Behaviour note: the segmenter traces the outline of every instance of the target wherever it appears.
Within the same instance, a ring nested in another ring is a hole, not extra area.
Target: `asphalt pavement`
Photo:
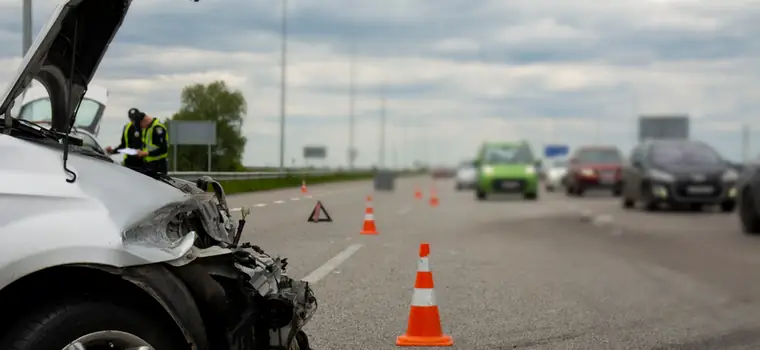
[[[561,193],[542,193],[538,201],[525,201],[519,198],[495,198],[479,203],[471,191],[456,192],[452,181],[435,181],[441,205],[431,208],[426,201],[432,179],[421,177],[400,179],[394,192],[373,193],[370,181],[309,186],[307,195],[293,189],[230,196],[231,206],[251,206],[252,212],[244,238],[275,254],[288,257],[290,276],[312,280],[320,308],[306,329],[316,350],[394,349],[396,337],[404,333],[410,308],[420,242],[431,243],[430,263],[434,274],[436,296],[444,331],[454,338],[456,349],[760,349],[760,237],[747,237],[740,232],[736,214],[675,212],[652,213],[623,209],[619,199],[605,193],[570,199]],[[366,195],[372,195],[378,236],[361,235]],[[312,223],[306,221],[317,200],[321,201],[334,222]],[[414,186],[424,189],[425,200],[414,199]]]

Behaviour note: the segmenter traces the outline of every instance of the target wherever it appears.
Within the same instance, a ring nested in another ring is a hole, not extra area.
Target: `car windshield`
[[[613,164],[622,163],[622,158],[618,150],[614,149],[587,149],[579,152],[577,158],[580,162],[585,163]]]
[[[45,97],[40,99],[35,100],[23,106],[22,107],[19,117],[32,122],[49,122],[51,119],[51,106],[49,98]],[[76,117],[75,126],[84,128],[90,126],[101,111],[102,105],[94,100],[88,99],[83,99],[79,107]]]
[[[460,163],[459,168],[462,169],[474,168],[475,166],[474,161],[465,161]]]
[[[484,159],[486,164],[524,164],[531,163],[534,161],[532,153],[529,147],[521,146],[506,145],[502,146],[494,146],[490,147],[486,150]]]
[[[686,165],[709,164],[718,164],[723,162],[722,157],[711,147],[705,144],[697,142],[683,142],[681,143],[667,143],[657,144],[652,147],[652,160],[655,164],[662,165],[668,165],[677,164]]]
[[[553,167],[558,168],[563,168],[567,166],[567,160],[558,160],[553,163]]]
[[[73,136],[82,140],[83,142],[83,146],[92,148],[96,150],[100,150],[100,147],[96,140],[92,137],[84,133],[80,132],[72,132],[72,136]]]

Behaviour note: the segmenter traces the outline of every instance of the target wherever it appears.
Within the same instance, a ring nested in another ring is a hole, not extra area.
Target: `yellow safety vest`
[[[125,148],[129,148],[129,131],[133,125],[131,121],[125,126],[123,134],[124,142],[124,146]],[[124,156],[124,160],[125,162],[128,156],[126,153]]]
[[[155,126],[161,126],[166,133],[166,127],[157,120],[159,119],[154,119],[150,126],[144,131],[142,140],[143,142],[143,151],[150,152],[159,148],[158,146],[154,144],[152,139]],[[151,162],[167,158],[168,156],[168,146],[167,148],[167,152],[156,156],[148,156],[144,157],[144,162]],[[166,138],[167,146],[169,140],[167,132]]]

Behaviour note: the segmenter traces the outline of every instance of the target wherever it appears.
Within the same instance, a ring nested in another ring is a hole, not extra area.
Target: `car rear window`
[[[615,149],[588,149],[579,151],[577,158],[580,161],[586,163],[599,163],[603,164],[612,163],[614,164],[622,162],[622,158],[620,152]]]
[[[677,164],[686,165],[709,164],[718,164],[723,162],[722,157],[711,147],[703,143],[695,142],[676,142],[672,143],[666,143],[656,144],[652,147],[651,152],[652,161],[656,164],[661,165],[668,165]]]

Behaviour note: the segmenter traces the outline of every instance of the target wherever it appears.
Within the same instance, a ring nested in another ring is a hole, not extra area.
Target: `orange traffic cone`
[[[302,180],[301,191],[301,193],[308,193],[308,190],[307,189],[305,180]]]
[[[433,278],[428,259],[430,251],[429,244],[423,242],[420,246],[419,258],[415,283],[408,323],[407,330],[404,335],[397,337],[396,346],[451,346],[455,343],[450,335],[443,334],[438,307],[435,298]]]
[[[422,192],[419,187],[417,187],[415,188],[415,192],[414,194],[416,199],[422,199],[423,195]]]
[[[437,192],[435,188],[435,186],[431,186],[431,193],[429,201],[429,205],[432,207],[437,207],[439,203],[439,198],[438,200]]]
[[[359,234],[366,235],[376,235],[378,234],[374,220],[373,208],[371,203],[372,199],[372,196],[367,196],[367,204],[365,210],[365,216],[362,230]]]

